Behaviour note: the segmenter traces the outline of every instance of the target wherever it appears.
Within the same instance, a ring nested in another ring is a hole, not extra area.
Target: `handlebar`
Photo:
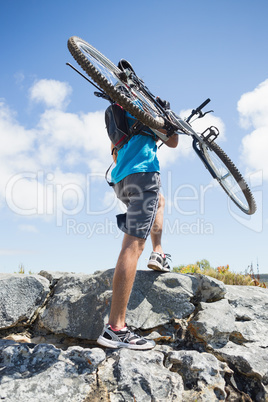
[[[205,100],[200,106],[195,109],[196,114],[197,113],[200,112],[202,108],[203,108],[211,101],[209,97],[208,99]]]
[[[187,123],[189,123],[189,122],[194,115],[199,114],[200,114],[202,109],[211,101],[209,97],[208,99],[207,99],[199,106],[195,109],[192,110],[191,114],[186,120]]]

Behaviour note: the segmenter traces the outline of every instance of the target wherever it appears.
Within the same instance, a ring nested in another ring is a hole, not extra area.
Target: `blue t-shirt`
[[[127,176],[134,173],[149,172],[160,172],[160,168],[159,163],[157,156],[157,148],[156,141],[150,136],[139,135],[137,134],[132,137],[118,152],[116,165],[111,173],[112,182],[117,183]],[[126,116],[130,116],[128,112]],[[129,124],[133,124],[133,121]]]

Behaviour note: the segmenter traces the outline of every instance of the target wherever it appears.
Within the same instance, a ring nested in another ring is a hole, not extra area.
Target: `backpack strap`
[[[133,135],[139,134],[140,135],[149,136],[153,138],[156,142],[158,139],[158,138],[155,134],[150,128],[139,121],[132,117],[128,116],[127,119],[130,119],[134,121],[134,122],[130,128],[129,127],[130,136],[129,140]]]
[[[114,163],[113,161],[110,166],[108,168],[105,174],[105,178],[107,183],[108,183],[109,186],[113,187],[114,185],[114,183],[110,182],[108,179],[108,174],[110,170]]]
[[[105,119],[106,127],[110,140],[113,145],[112,152],[112,156],[115,151],[120,150],[134,135],[143,135],[152,137],[157,142],[158,138],[149,128],[139,121],[130,115],[129,117],[120,105],[112,103],[106,110],[105,113]],[[113,183],[108,181],[108,174],[110,170],[114,163],[113,161],[107,170],[105,176],[106,182],[111,186],[115,185]],[[129,127],[129,119],[133,120],[133,124]]]
[[[116,149],[120,149],[129,139],[128,124],[126,117],[126,114],[123,108],[117,104],[112,104],[105,110],[105,119],[106,127],[110,140]]]

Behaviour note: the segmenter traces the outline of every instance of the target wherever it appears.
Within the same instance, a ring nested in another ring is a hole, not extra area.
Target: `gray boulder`
[[[65,334],[71,337],[95,340],[100,333],[103,327],[103,322],[108,320],[112,290],[113,269],[95,275],[69,274],[60,277],[54,288],[53,296],[48,302],[45,308],[41,313],[39,319],[40,326],[56,334]]]
[[[268,348],[268,291],[267,289],[251,286],[227,286],[227,292],[226,297],[232,309],[235,319],[235,328],[231,338],[237,343],[242,343],[249,344],[253,342],[254,344],[263,348]]]
[[[123,349],[118,352],[113,353],[106,364],[100,367],[98,374],[102,384],[102,388],[106,390],[106,394],[111,402],[137,401],[142,402],[151,401],[181,401],[183,392],[183,382],[181,376],[176,373],[171,371],[164,366],[164,354],[157,350],[140,352]]]
[[[38,275],[27,275],[27,276],[20,274],[0,274],[0,329],[12,327],[18,324],[27,324],[33,317],[38,308],[40,308],[44,302],[50,290],[49,287],[49,281],[43,277]]]
[[[194,337],[202,342],[207,346],[216,347],[220,347],[226,344],[229,340],[231,334],[235,329],[235,316],[233,311],[231,307],[228,302],[229,301],[225,299],[212,303],[207,303],[201,302],[199,311],[196,315],[191,321],[188,328]]]
[[[193,276],[197,281],[198,286],[195,292],[195,296],[194,301],[197,302],[214,302],[223,299],[227,291],[226,286],[220,281],[214,278],[200,274],[193,274],[188,276]]]
[[[171,371],[174,371],[181,375],[183,379],[185,391],[183,401],[195,401],[193,400],[214,402],[226,399],[225,385],[226,387],[225,378],[226,373],[230,374],[234,373],[229,368],[226,363],[220,362],[214,355],[207,353],[200,353],[196,351],[171,351],[168,355],[165,365],[169,367]]]
[[[146,330],[167,324],[175,319],[182,319],[187,317],[196,310],[193,301],[219,299],[223,297],[226,291],[222,283],[211,278],[207,280],[201,279],[201,285],[199,279],[193,276],[174,273],[163,275],[155,272],[143,271],[137,271],[135,282],[128,306],[127,315],[127,322],[130,326]],[[73,337],[95,340],[102,329],[104,324],[108,319],[112,290],[112,279],[114,270],[109,270],[93,275],[65,275],[60,277],[54,289],[54,295],[40,315],[40,325],[45,328],[55,333],[63,333]],[[202,295],[202,282],[205,287],[205,291]]]
[[[248,393],[254,395],[255,400],[260,402],[268,400],[268,353],[267,349],[268,345],[268,290],[263,288],[248,286],[227,286],[227,292],[226,297],[232,309],[235,319],[235,327],[233,332],[230,337],[230,341],[223,347],[219,349],[215,348],[214,352],[220,359],[224,359],[230,366],[235,367],[237,374],[237,380],[242,388]]]
[[[264,401],[268,401],[268,354],[267,350],[251,344],[238,345],[232,342],[228,342],[223,348],[213,350],[214,352],[219,358],[224,360],[229,366],[235,368],[240,387],[242,387],[244,391],[252,396],[254,401],[260,402]]]
[[[4,401],[76,401],[159,401],[247,401],[262,402],[268,400],[268,360],[267,347],[268,317],[268,290],[255,287],[225,286],[220,282],[202,275],[161,274],[149,271],[138,271],[128,307],[127,322],[141,333],[157,341],[157,347],[150,351],[114,350],[103,350],[97,347],[95,341],[108,317],[112,292],[113,269],[88,275],[41,271],[40,275],[0,275],[1,288],[0,293],[0,335],[5,339],[0,340],[0,399]]]
[[[100,363],[104,361],[106,356],[104,351],[98,348],[90,349],[84,349],[78,346],[70,348],[65,351],[56,348],[52,345],[46,344],[37,345],[17,344],[11,341],[0,341],[0,348],[1,376],[0,399],[9,402],[28,402],[32,401],[45,402],[51,401],[64,402],[83,402],[89,393],[93,390],[96,385],[96,372]]]
[[[55,285],[59,280],[62,277],[71,274],[76,274],[73,272],[69,273],[71,272],[53,271],[49,271],[43,270],[39,272],[39,275],[48,279],[51,285],[51,286],[55,286]]]

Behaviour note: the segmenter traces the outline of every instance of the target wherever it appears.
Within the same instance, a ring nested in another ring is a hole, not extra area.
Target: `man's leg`
[[[151,239],[153,248],[153,251],[163,254],[163,251],[161,243],[163,225],[163,221],[165,204],[165,200],[164,196],[160,193],[159,192],[159,197],[158,208],[153,226],[152,227],[150,235],[151,235]]]
[[[155,342],[153,340],[149,340],[132,332],[125,324],[125,319],[127,306],[135,277],[138,259],[144,248],[145,240],[125,234],[124,237],[122,247],[114,273],[113,284],[113,292],[110,316],[108,325],[105,325],[102,333],[97,340],[97,341],[101,346],[113,348],[125,347],[130,349],[141,350],[147,350],[151,349],[155,346]]]
[[[113,292],[110,316],[109,319],[109,324],[116,330],[122,329],[125,325],[125,318],[127,306],[135,278],[137,263],[145,245],[145,241],[146,240],[126,234],[124,236],[122,247],[115,270],[113,280]]]
[[[159,199],[158,208],[153,226],[152,225],[151,236],[152,244],[153,248],[153,252],[152,252],[148,262],[148,268],[158,271],[166,272],[170,272],[170,267],[168,261],[167,263],[167,258],[170,259],[170,254],[164,254],[161,243],[163,224],[164,210],[165,204],[165,200],[163,195],[159,193]]]

